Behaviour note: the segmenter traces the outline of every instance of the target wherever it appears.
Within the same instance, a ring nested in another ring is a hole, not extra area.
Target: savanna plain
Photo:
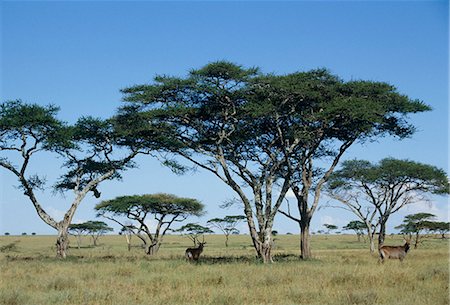
[[[10,305],[21,304],[63,304],[98,305],[111,304],[123,305],[144,304],[393,304],[398,305],[449,304],[449,241],[436,238],[428,238],[416,249],[412,248],[404,261],[390,260],[383,264],[378,263],[378,254],[370,254],[367,243],[357,241],[356,236],[348,235],[330,235],[312,236],[313,260],[303,261],[298,258],[298,235],[279,235],[275,237],[274,263],[265,265],[256,260],[250,238],[244,235],[231,236],[228,249],[224,244],[224,235],[208,235],[204,238],[207,244],[198,264],[187,262],[184,257],[185,248],[194,246],[185,236],[167,236],[158,254],[152,257],[146,256],[135,239],[133,248],[128,252],[124,236],[110,235],[101,237],[97,247],[92,247],[89,237],[83,237],[81,248],[77,248],[76,238],[72,237],[69,257],[63,261],[55,258],[55,236],[0,236],[0,304]],[[385,244],[400,245],[404,242],[401,236],[388,236]]]

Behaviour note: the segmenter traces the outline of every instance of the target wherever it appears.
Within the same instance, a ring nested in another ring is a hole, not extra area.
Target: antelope
[[[407,240],[403,246],[381,246],[379,249],[380,259],[383,264],[386,258],[393,259],[398,259],[402,262],[410,248],[410,244]]]
[[[196,248],[187,248],[185,252],[185,256],[187,260],[192,261],[198,261],[199,257],[203,250],[204,246],[207,243],[203,241],[204,242],[198,242],[199,246]]]

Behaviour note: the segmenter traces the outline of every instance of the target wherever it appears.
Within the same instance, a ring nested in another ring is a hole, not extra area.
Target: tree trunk
[[[370,234],[368,235],[370,247],[370,252],[373,253],[375,252],[375,249],[374,238],[372,234]]]
[[[384,244],[385,236],[386,225],[385,221],[381,221],[380,224],[380,229],[378,238],[378,242],[379,248]]]
[[[92,235],[93,241],[93,246],[96,247],[97,246],[97,242],[98,236]]]
[[[126,236],[127,246],[129,252],[131,249],[131,236],[127,234],[125,234]]]
[[[311,259],[312,258],[310,245],[310,236],[309,232],[310,226],[310,221],[311,219],[305,216],[301,218],[300,223],[300,247],[301,251],[300,256],[303,260]]]
[[[419,232],[416,232],[416,234],[414,248],[417,249],[419,242]]]
[[[268,263],[272,263],[273,261],[272,252],[271,254],[272,246],[272,245],[269,240],[268,244],[267,242],[262,243],[260,249],[260,256],[265,264]]]
[[[81,236],[79,233],[77,236],[77,244],[79,250],[81,247]]]
[[[67,257],[67,251],[69,243],[68,228],[68,226],[62,226],[58,231],[58,235],[56,243],[56,245],[57,255],[56,253],[57,258],[61,258],[63,259]]]
[[[157,241],[153,242],[151,243],[153,244],[150,244],[147,250],[147,255],[156,255],[160,247],[160,243]]]
[[[227,235],[225,235],[226,240],[225,241],[225,246],[228,247],[228,242],[229,236]]]

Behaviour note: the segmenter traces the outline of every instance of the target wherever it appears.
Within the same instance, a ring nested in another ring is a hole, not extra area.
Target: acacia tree
[[[450,230],[450,223],[448,222],[430,222],[429,225],[429,230],[435,232],[439,232],[440,235],[441,233],[441,239],[446,239],[445,234],[449,232]]]
[[[45,107],[35,104],[26,104],[20,101],[10,101],[0,104],[0,166],[9,171],[18,178],[20,187],[33,205],[39,217],[47,224],[58,231],[56,245],[57,257],[65,258],[68,245],[68,230],[76,210],[88,193],[92,192],[97,199],[100,195],[98,187],[102,181],[122,178],[119,173],[133,166],[132,159],[140,152],[138,145],[131,145],[116,127],[113,120],[104,120],[87,117],[80,118],[75,124],[70,126],[56,118],[58,107],[52,106]],[[62,159],[64,171],[54,186],[55,190],[62,192],[72,191],[74,195],[69,207],[62,220],[58,221],[47,213],[36,195],[36,190],[43,190],[45,180],[41,176],[29,174],[27,170],[35,154],[41,152],[53,153]],[[119,155],[116,152],[122,141],[126,143],[128,150],[120,149]],[[146,145],[145,154],[150,146],[147,139]]]
[[[357,140],[371,139],[388,134],[404,137],[412,134],[413,128],[405,122],[404,117],[407,113],[429,110],[429,107],[418,101],[413,101],[397,93],[395,88],[384,83],[357,81],[345,82],[323,69],[294,73],[282,76],[258,73],[257,69],[248,69],[226,62],[216,62],[191,72],[187,78],[155,77],[155,84],[134,86],[123,90],[128,105],[122,108],[121,115],[143,121],[149,125],[165,123],[167,138],[178,141],[178,146],[168,150],[188,160],[197,166],[211,172],[234,190],[242,201],[249,231],[257,254],[266,262],[272,261],[271,250],[271,233],[274,219],[290,186],[297,198],[300,217],[294,217],[289,211],[284,214],[298,222],[301,230],[301,246],[303,259],[310,257],[309,237],[309,224],[318,204],[322,187],[346,150]],[[313,166],[313,161],[331,159],[328,169],[320,170]],[[314,193],[312,204],[308,195]]]
[[[377,217],[371,217],[372,225],[379,228],[379,235],[378,240],[379,246],[383,245],[385,237],[386,224],[390,216],[405,206],[416,202],[429,200],[427,195],[432,194],[442,195],[449,193],[449,185],[447,175],[443,170],[433,166],[408,160],[400,160],[388,158],[382,160],[377,164],[373,164],[368,161],[356,160],[343,161],[341,169],[335,172],[331,178],[328,187],[328,194],[350,209],[363,221],[367,221],[362,211],[366,210],[370,213],[376,213]]]
[[[109,227],[105,222],[101,221],[88,221],[83,224],[86,228],[87,233],[92,237],[94,247],[98,245],[98,238],[108,232],[112,232],[113,228]]]
[[[184,225],[180,228],[174,231],[175,232],[182,233],[180,234],[187,237],[194,242],[194,247],[198,242],[199,244],[198,237],[203,236],[204,238],[204,234],[209,234],[214,233],[212,230],[207,227],[194,223],[189,223],[185,225]]]
[[[417,214],[412,214],[405,216],[402,224],[394,228],[400,229],[400,232],[405,235],[409,235],[409,239],[410,241],[413,233],[415,235],[414,242],[414,248],[417,248],[419,243],[422,241],[423,235],[421,235],[422,231],[429,231],[432,227],[432,219],[436,218],[436,215],[429,213],[415,213]]]
[[[126,222],[119,232],[119,235],[125,235],[127,246],[128,251],[131,251],[131,241],[132,237],[134,234],[134,227],[130,222]]]
[[[342,228],[344,230],[353,230],[357,236],[358,240],[359,243],[362,235],[363,237],[364,235],[364,231],[367,231],[367,228],[365,223],[361,221],[355,220],[354,221],[350,221],[347,225]],[[367,233],[370,234],[370,231]]]
[[[189,216],[199,216],[203,214],[204,205],[195,199],[178,197],[174,195],[161,193],[154,194],[127,196],[118,197],[114,199],[101,202],[95,208],[98,212],[98,216],[102,216],[115,222],[130,231],[143,241],[147,254],[152,255],[157,253],[163,241],[164,236],[174,222],[182,222]],[[157,221],[156,226],[153,231],[149,226],[147,222],[150,215]],[[128,223],[124,223],[119,219],[125,217],[133,222],[132,226]]]
[[[327,233],[325,234],[329,234],[330,232],[330,231],[338,229],[339,228],[335,225],[331,224],[323,224],[324,227],[327,228]]]
[[[414,127],[407,122],[407,114],[431,110],[428,106],[417,100],[413,100],[397,92],[394,86],[382,82],[362,81],[352,81],[346,82],[325,70],[312,71],[280,77],[279,84],[273,84],[277,97],[285,102],[283,107],[292,110],[288,114],[289,121],[297,125],[296,133],[302,141],[290,158],[290,172],[294,173],[292,179],[291,188],[297,201],[298,217],[292,213],[289,206],[282,213],[299,224],[301,257],[306,260],[311,257],[310,239],[309,234],[311,220],[319,204],[322,190],[346,151],[355,143],[374,140],[386,136],[392,136],[402,139],[411,135],[414,131]],[[318,162],[323,167],[318,167]]]
[[[217,228],[223,232],[225,236],[225,246],[228,247],[228,243],[229,237],[232,234],[238,234],[239,232],[240,231],[236,228],[240,223],[246,219],[246,217],[241,215],[236,215],[234,216],[226,216],[223,218],[214,218],[207,221],[208,224],[213,227]]]
[[[81,236],[87,231],[85,226],[84,223],[79,223],[75,224],[70,224],[69,227],[69,233],[77,236],[77,246],[79,250],[81,247]]]
[[[152,124],[166,123],[166,127],[160,129],[172,143],[177,142],[175,146],[165,147],[171,152],[188,160],[195,166],[210,172],[229,186],[239,197],[243,204],[249,230],[256,252],[266,262],[272,262],[271,245],[271,234],[274,218],[289,187],[289,173],[280,176],[280,171],[286,161],[285,154],[293,150],[299,143],[283,137],[286,131],[280,127],[274,118],[267,120],[266,114],[271,112],[261,107],[256,93],[249,92],[257,75],[258,70],[254,68],[246,69],[227,62],[216,62],[197,70],[191,71],[188,77],[182,78],[159,76],[155,78],[155,83],[150,85],[141,85],[124,89],[125,99],[129,104],[121,109],[120,114],[129,121],[143,121],[151,128]],[[142,138],[146,129],[143,124],[139,124],[140,129],[133,128],[136,137]],[[282,141],[288,148],[280,145]]]

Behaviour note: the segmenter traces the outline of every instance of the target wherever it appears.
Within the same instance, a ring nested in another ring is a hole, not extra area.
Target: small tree
[[[356,220],[353,221],[350,221],[347,225],[342,228],[344,230],[353,230],[357,236],[358,240],[359,243],[361,239],[361,236],[364,236],[364,231],[368,230],[364,222]],[[370,232],[367,233],[370,234]]]
[[[193,241],[194,245],[197,245],[199,237],[205,234],[209,234],[214,233],[212,230],[207,227],[205,227],[195,223],[189,223],[174,231],[179,233],[183,234],[182,235],[187,237]]]
[[[131,249],[131,239],[134,233],[134,226],[130,223],[125,223],[124,225],[119,232],[119,235],[125,235],[127,246],[128,251],[132,250]]]
[[[56,244],[57,257],[65,258],[68,245],[68,230],[77,209],[88,193],[92,192],[97,199],[100,195],[98,188],[99,184],[106,180],[121,179],[120,172],[133,166],[132,159],[139,153],[147,153],[152,149],[150,144],[153,139],[149,136],[145,142],[146,150],[140,150],[144,143],[129,140],[128,134],[119,128],[114,119],[105,120],[88,117],[80,118],[75,124],[71,126],[57,119],[56,115],[59,109],[53,105],[45,107],[35,104],[26,104],[20,101],[8,101],[0,105],[0,166],[16,176],[23,194],[28,197],[40,218],[48,225],[57,230],[58,234]],[[63,193],[69,191],[75,194],[62,220],[58,221],[46,212],[36,194],[36,190],[44,190],[45,179],[41,176],[28,174],[28,168],[36,154],[42,152],[52,153],[61,158],[63,163],[61,176],[54,186],[55,190]]]
[[[335,225],[331,224],[323,224],[323,226],[327,228],[327,233],[325,234],[330,234],[330,231],[333,230],[335,230],[339,228]]]
[[[238,215],[234,216],[227,216],[223,218],[216,218],[210,219],[207,223],[211,226],[219,229],[224,233],[225,237],[225,246],[228,247],[229,236],[232,234],[239,234],[239,229],[238,231],[237,227],[241,222],[245,221],[246,217],[241,215]]]
[[[433,166],[412,161],[387,158],[375,164],[362,160],[349,160],[342,163],[342,167],[331,176],[327,188],[330,197],[340,202],[362,220],[368,227],[379,228],[378,244],[383,245],[385,237],[386,224],[390,216],[405,206],[420,201],[427,201],[429,193],[440,195],[449,193],[449,185],[447,175],[443,170]]]
[[[448,222],[429,222],[429,230],[433,232],[439,232],[437,233],[441,234],[441,238],[443,239],[447,238],[444,235],[450,231],[450,223]]]
[[[89,221],[85,223],[84,223],[86,230],[89,235],[91,235],[93,242],[93,246],[97,246],[99,237],[103,235],[108,232],[112,232],[113,228],[109,227],[105,222],[99,221]]]
[[[164,236],[174,222],[179,222],[183,221],[189,216],[198,216],[202,215],[204,206],[196,199],[178,197],[174,195],[161,193],[157,194],[139,195],[118,197],[114,199],[101,202],[94,208],[98,211],[98,215],[104,217],[113,221],[133,232],[136,236],[142,240],[146,248],[146,253],[150,255],[157,253],[162,243]],[[151,230],[146,222],[149,215],[152,215],[157,222],[155,229]],[[121,217],[125,217],[129,220],[133,221],[133,225],[126,224],[121,221]]]
[[[69,233],[77,236],[77,246],[79,250],[81,247],[81,237],[87,230],[85,223],[78,223],[76,224],[70,224],[69,229]]]
[[[403,223],[395,228],[400,230],[401,233],[409,236],[409,240],[411,240],[412,234],[415,234],[414,248],[417,248],[419,243],[421,242],[423,237],[422,232],[431,228],[433,223],[430,221],[436,217],[434,214],[426,213],[418,213],[412,214],[405,216]]]

